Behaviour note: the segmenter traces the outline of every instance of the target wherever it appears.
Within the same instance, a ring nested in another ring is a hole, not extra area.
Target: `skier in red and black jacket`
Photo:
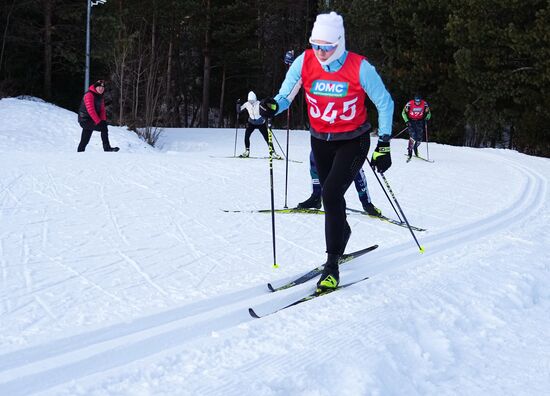
[[[430,107],[426,101],[422,99],[421,95],[417,93],[414,95],[414,99],[407,102],[402,111],[402,117],[406,124],[409,132],[408,157],[411,158],[414,149],[414,155],[418,157],[418,147],[421,143],[423,139],[423,135],[426,129],[427,122],[431,117]]]
[[[82,129],[81,139],[77,151],[84,152],[86,147],[90,140],[93,131],[100,131],[104,151],[109,152],[115,152],[119,151],[119,147],[111,147],[108,136],[108,129],[106,121],[106,113],[103,95],[105,90],[105,80],[99,80],[90,86],[88,91],[84,95],[79,108],[78,117],[78,121]]]

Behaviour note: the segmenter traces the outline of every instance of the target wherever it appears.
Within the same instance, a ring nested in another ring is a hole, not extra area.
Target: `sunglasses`
[[[329,52],[335,49],[338,45],[338,43],[323,44],[319,44],[315,43],[310,40],[310,44],[313,50],[320,50],[325,52]]]

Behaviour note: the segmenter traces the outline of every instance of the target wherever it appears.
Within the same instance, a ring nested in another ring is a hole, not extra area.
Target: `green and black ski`
[[[209,157],[214,158],[239,159],[269,159],[269,156],[261,157],[254,157],[248,156],[250,157],[234,156],[211,156]],[[288,161],[290,162],[297,163],[304,163],[301,161],[289,159]],[[284,161],[287,159],[283,158],[273,158],[273,160],[277,160]]]
[[[408,157],[406,162],[412,161],[410,160],[413,158],[414,158],[425,161],[430,163],[434,163],[435,162],[434,160],[430,160],[422,157],[420,156],[416,156],[414,155],[410,157],[406,154],[404,155]]]
[[[285,309],[311,300],[316,298],[350,286],[370,278],[366,277],[361,279],[340,285],[335,289],[331,289],[323,291],[319,293],[316,291],[309,294],[287,305],[261,314],[261,315],[256,312],[253,308],[249,308],[249,314],[254,318],[261,318],[267,316]]]
[[[293,213],[314,214],[324,214],[325,212],[319,209],[301,208],[288,208],[284,209],[275,209],[274,212],[277,213]],[[222,210],[227,213],[271,213],[271,209],[255,210]]]
[[[367,215],[372,218],[376,218],[382,221],[399,226],[406,228],[408,228],[406,223],[401,221],[396,220],[383,215],[374,216],[369,214],[365,211],[363,211],[351,208],[346,208],[346,210],[351,212],[360,214]],[[427,231],[426,229],[417,227],[411,225],[410,227],[414,230],[420,232]]]
[[[348,214],[366,215],[367,216],[378,219],[387,223],[393,224],[401,227],[408,228],[406,223],[401,221],[396,220],[383,215],[376,216],[368,214],[368,212],[360,210],[349,208],[345,208],[349,212]],[[307,214],[315,214],[320,215],[326,212],[320,209],[300,208],[289,208],[285,209],[275,209],[275,213],[294,214],[292,213]],[[222,209],[223,212],[230,213],[271,213],[271,209],[255,210],[228,210]],[[417,227],[415,226],[411,226],[412,229],[419,232],[427,231],[426,229]]]
[[[295,279],[275,288],[271,283],[267,284],[268,289],[273,292],[283,290],[297,285],[302,284],[312,279],[321,274],[323,270],[323,266],[321,265],[303,274]],[[372,246],[353,252],[346,254],[342,255],[339,261],[339,265],[346,263],[367,253],[376,249],[379,245],[372,245]]]

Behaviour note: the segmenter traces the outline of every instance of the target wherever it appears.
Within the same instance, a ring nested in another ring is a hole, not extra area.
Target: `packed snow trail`
[[[21,350],[0,357],[0,379],[3,383],[0,389],[10,395],[27,394],[45,389],[89,375],[115,368],[184,344],[189,344],[195,339],[214,332],[233,327],[250,320],[246,312],[247,304],[254,304],[263,297],[266,305],[282,301],[292,301],[299,292],[289,293],[284,299],[268,294],[264,285],[184,306],[176,310],[140,319],[135,323],[118,326],[84,334],[26,350]],[[496,213],[463,226],[426,237],[423,242],[428,247],[425,255],[439,255],[447,249],[455,249],[461,245],[513,226],[515,222],[527,219],[538,212],[546,194],[546,183],[540,174],[509,162],[505,164],[522,173],[526,179],[525,185],[514,201]],[[360,277],[368,274],[371,278],[377,274],[396,269],[405,265],[409,266],[423,258],[410,248],[411,240],[398,245],[383,248],[362,259],[371,262],[362,266],[357,265],[353,277]],[[112,224],[121,242],[125,242],[119,227],[113,219]],[[114,215],[106,208],[111,221]],[[19,378],[4,382],[5,378]],[[144,274],[144,281],[151,283]],[[346,274],[351,271],[342,271]]]
[[[550,242],[546,229],[550,222],[548,189],[549,161],[502,150],[478,150],[430,144],[430,154],[436,163],[396,161],[386,175],[410,222],[429,229],[417,235],[427,252],[421,256],[408,231],[364,216],[348,216],[352,231],[348,252],[379,242],[380,247],[342,270],[342,280],[351,281],[369,275],[367,281],[259,320],[250,319],[247,308],[280,306],[310,291],[314,282],[271,294],[265,283],[287,279],[324,261],[323,216],[277,215],[278,271],[272,271],[270,216],[250,213],[222,213],[220,209],[255,209],[269,207],[268,161],[236,161],[219,157],[233,150],[234,130],[188,130],[166,135],[160,152],[145,147],[123,128],[112,128],[112,141],[123,150],[118,153],[102,153],[99,136],[93,136],[87,153],[74,153],[79,135],[74,114],[47,104],[0,100],[0,118],[10,121],[0,127],[0,352],[0,393],[63,395],[114,394],[324,394],[331,388],[334,394],[451,394],[460,388],[464,394],[542,394],[550,385],[550,341],[547,335],[550,319],[550,263],[546,255]],[[289,205],[310,195],[308,133],[291,133],[292,157],[305,163],[290,163]],[[392,209],[366,168],[373,202],[389,215]],[[284,161],[275,163],[276,203],[283,202]],[[252,150],[259,156],[268,152],[260,136],[252,135]],[[345,196],[351,208],[360,205],[353,187]],[[404,153],[406,141],[395,140],[392,151]],[[323,345],[334,345],[332,359],[325,358]]]

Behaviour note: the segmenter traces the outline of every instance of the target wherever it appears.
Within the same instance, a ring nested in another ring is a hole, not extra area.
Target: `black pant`
[[[81,125],[83,127],[82,131],[81,138],[77,151],[82,153],[85,149],[91,138],[93,131],[99,131],[101,132],[101,137],[104,151],[110,151],[111,148],[108,136],[108,130],[106,129],[100,131],[98,126],[96,125],[85,124]]]
[[[258,129],[261,133],[269,147],[269,143],[267,127],[266,123],[259,125],[255,125],[250,123],[249,122],[245,131],[245,135],[244,139],[245,143],[245,147],[248,151],[250,148],[250,137],[252,133],[255,129]],[[270,149],[273,150],[273,146],[271,143]]]
[[[417,149],[420,144],[423,140],[423,137],[425,129],[425,124],[426,124],[425,120],[410,120],[410,125],[408,129],[410,138],[409,139],[408,150]]]
[[[311,144],[322,188],[322,196],[325,213],[325,235],[327,254],[343,254],[345,247],[345,229],[349,227],[346,220],[346,203],[344,195],[367,158],[370,145],[370,137],[369,132],[350,140],[326,141],[311,137]]]

